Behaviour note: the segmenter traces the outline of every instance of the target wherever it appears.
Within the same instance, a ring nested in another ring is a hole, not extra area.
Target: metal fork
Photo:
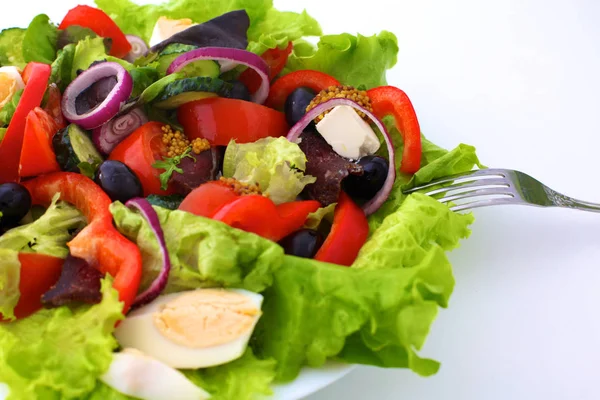
[[[562,207],[594,212],[600,212],[600,204],[577,200],[559,193],[526,174],[518,171],[505,169],[481,169],[442,178],[420,186],[414,187],[404,191],[406,194],[418,191],[435,198],[442,203],[454,203],[450,208],[454,211],[462,211],[480,207],[509,204],[526,205],[542,207]]]

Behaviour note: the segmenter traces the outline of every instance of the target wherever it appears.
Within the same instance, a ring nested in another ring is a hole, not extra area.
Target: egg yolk
[[[10,101],[17,90],[17,83],[15,79],[9,74],[4,72],[0,72],[0,111],[4,106],[4,105]]]

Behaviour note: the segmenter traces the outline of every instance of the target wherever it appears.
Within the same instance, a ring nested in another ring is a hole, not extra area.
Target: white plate
[[[583,199],[600,202],[600,116],[600,3],[593,0],[514,0],[492,1],[468,0],[373,0],[358,2],[335,0],[275,0],[277,7],[293,10],[305,8],[322,23],[326,33],[357,32],[371,34],[385,28],[398,34],[400,48],[399,63],[389,75],[390,82],[406,90],[413,100],[425,134],[447,149],[461,142],[476,145],[483,162],[490,166],[512,168],[528,172],[558,190]],[[579,213],[575,211],[506,207],[478,211],[472,237],[451,255],[458,282],[448,311],[441,312],[422,353],[443,361],[439,374],[424,380],[407,371],[359,367],[338,382],[311,396],[309,400],[348,399],[481,400],[530,399],[561,400],[565,399],[594,400],[600,398],[597,358],[600,354],[600,318],[597,306],[600,302],[600,215]],[[10,11],[0,12],[0,26],[25,25],[35,13],[44,12],[59,20],[73,0],[56,0],[51,4],[46,1],[11,2]],[[302,396],[339,377],[334,371],[305,375],[280,394],[285,399]]]

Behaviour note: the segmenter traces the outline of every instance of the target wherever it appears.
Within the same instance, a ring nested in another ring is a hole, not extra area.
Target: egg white
[[[153,302],[129,314],[126,319],[122,321],[115,331],[115,336],[122,347],[134,348],[174,368],[191,369],[204,368],[224,364],[242,356],[247,346],[252,333],[260,315],[255,316],[252,328],[230,342],[214,346],[202,348],[192,348],[175,343],[163,335],[155,325],[153,321],[153,314],[160,310],[161,306],[172,301],[178,297],[190,292],[183,292],[160,296]],[[240,289],[228,289],[226,290],[245,295],[260,311],[262,304],[263,296],[259,294]]]

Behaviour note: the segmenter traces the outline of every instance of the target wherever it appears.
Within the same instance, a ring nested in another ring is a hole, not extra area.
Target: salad
[[[304,366],[321,367],[329,360],[391,368],[409,368],[423,377],[437,373],[439,362],[418,355],[439,307],[446,307],[455,283],[446,253],[469,235],[473,216],[452,213],[447,206],[419,193],[405,195],[402,190],[440,177],[481,167],[473,147],[462,144],[450,152],[433,144],[421,134],[417,117],[407,93],[386,83],[386,70],[395,65],[398,49],[396,37],[388,31],[369,37],[354,34],[322,35],[319,24],[306,13],[278,12],[269,0],[220,2],[216,1],[173,0],[161,5],[138,5],[126,0],[96,0],[97,8],[77,5],[58,22],[41,13],[25,28],[6,28],[0,34],[0,380],[10,399],[251,399],[270,394],[273,383],[293,381]],[[317,35],[317,46],[306,40]]]

